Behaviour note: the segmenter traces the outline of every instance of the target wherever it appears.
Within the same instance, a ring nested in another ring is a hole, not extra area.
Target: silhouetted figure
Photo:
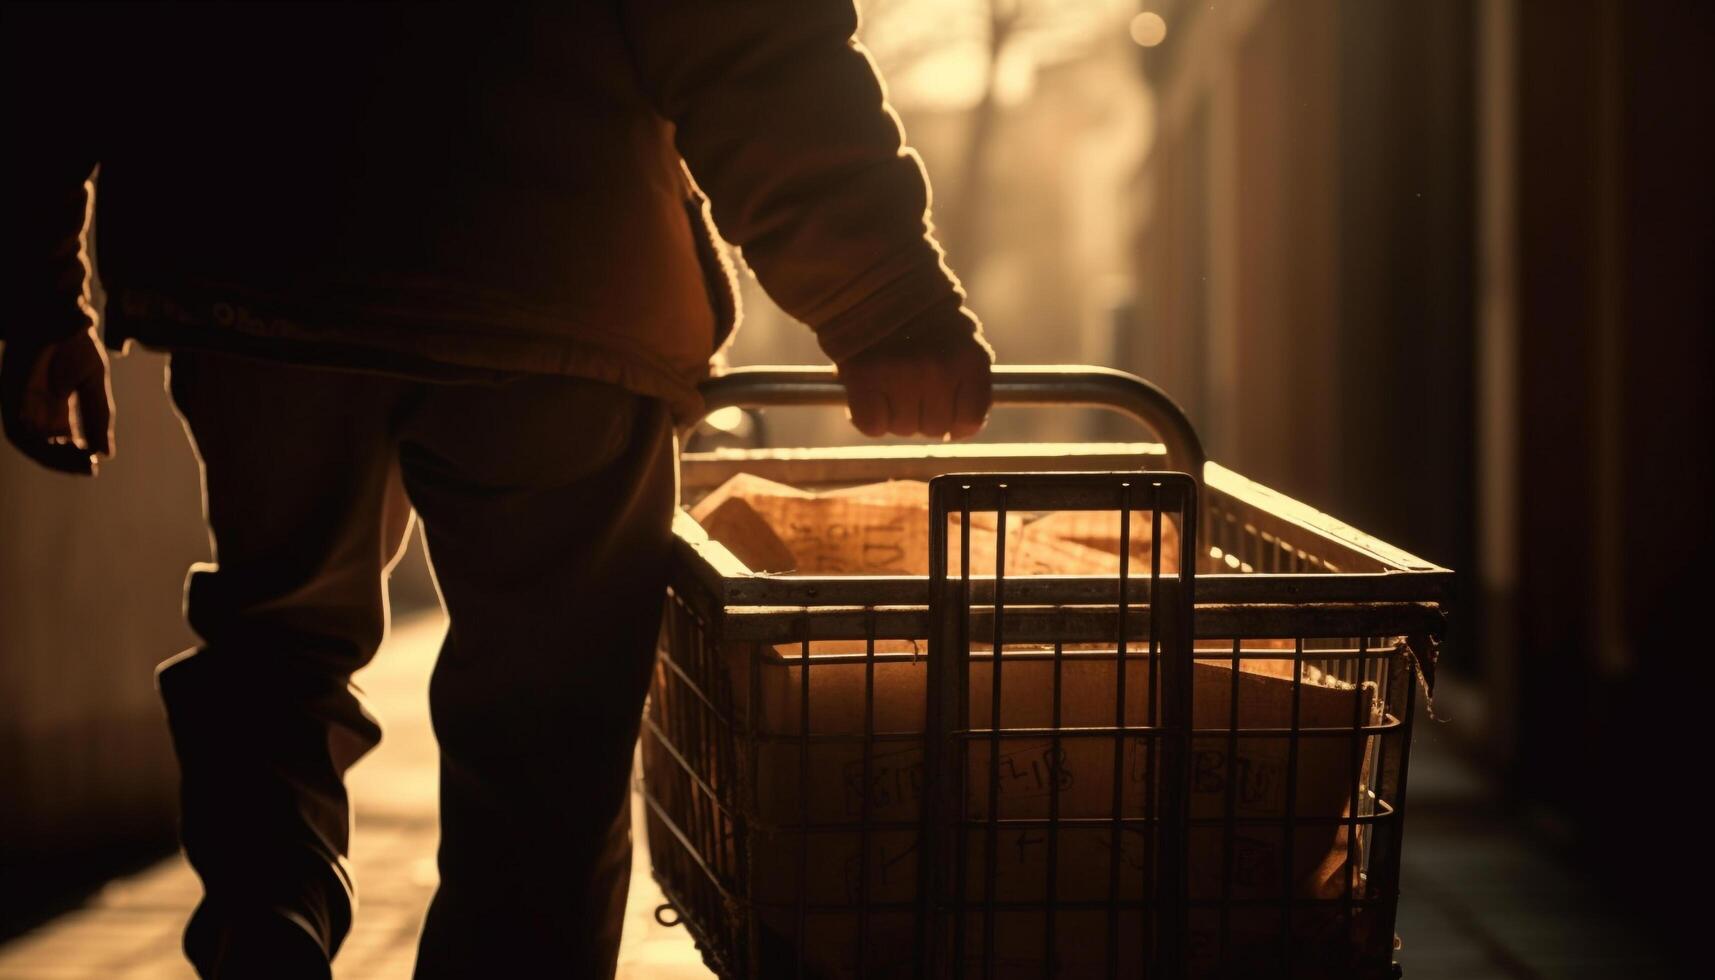
[[[50,468],[89,473],[111,446],[105,362],[78,248],[91,172],[108,347],[133,340],[172,351],[170,390],[202,459],[216,563],[192,570],[186,608],[203,645],[163,664],[158,677],[182,769],[183,845],[206,890],[186,932],[186,953],[205,977],[325,976],[353,916],[344,772],[381,738],[349,678],[373,656],[387,623],[383,578],[418,514],[452,623],[430,689],[442,760],[441,884],[422,932],[419,977],[609,976],[614,964],[629,869],[628,774],[661,608],[675,494],[674,426],[698,416],[696,385],[735,320],[732,274],[690,173],[711,198],[713,219],[782,307],[811,326],[846,380],[854,423],[866,433],[973,433],[989,408],[988,351],[926,224],[927,186],[854,34],[855,12],[844,0],[613,0],[521,6],[6,6],[4,18],[6,340],[0,383],[7,436]]]

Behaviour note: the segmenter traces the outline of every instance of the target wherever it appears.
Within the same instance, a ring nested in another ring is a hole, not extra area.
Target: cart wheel
[[[670,928],[678,926],[683,922],[679,911],[675,905],[669,902],[658,905],[654,911],[654,918],[660,925]]]

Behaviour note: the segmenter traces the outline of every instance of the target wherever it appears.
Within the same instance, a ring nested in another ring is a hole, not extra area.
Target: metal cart
[[[997,368],[997,404],[1104,406],[1153,429],[1161,443],[726,450],[684,455],[681,484],[689,502],[741,471],[809,489],[896,479],[932,479],[928,576],[754,575],[683,512],[678,515],[671,588],[642,742],[647,828],[654,873],[669,901],[657,916],[687,925],[711,968],[724,977],[1391,977],[1403,813],[1415,692],[1429,685],[1453,575],[1208,461],[1186,417],[1158,388],[1127,374],[1095,368]],[[1120,523],[1117,576],[1019,575],[1004,557],[1025,513],[1102,511]],[[844,393],[828,368],[738,369],[705,385],[708,409],[842,403]],[[972,533],[992,527],[996,556],[972,562]]]

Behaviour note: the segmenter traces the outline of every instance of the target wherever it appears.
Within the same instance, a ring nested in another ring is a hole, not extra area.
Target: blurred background
[[[1695,565],[1711,526],[1711,331],[1715,321],[1715,4],[1678,0],[865,0],[863,33],[932,179],[938,231],[1003,362],[1107,364],[1151,378],[1184,404],[1215,460],[1460,574],[1462,591],[1437,679],[1436,722],[1419,727],[1401,930],[1408,976],[1600,976],[1652,970],[1689,951],[1702,904],[1678,898],[1700,878],[1700,841],[1679,814],[1695,806],[1697,683],[1704,654]],[[161,390],[162,357],[140,352],[115,363],[123,452],[93,484],[51,477],[0,451],[0,937],[19,935],[85,900],[94,888],[172,852],[175,779],[152,683],[152,665],[193,642],[178,618],[184,568],[209,554],[199,515],[196,463]],[[729,364],[822,362],[810,333],[781,314],[745,274],[745,320]],[[1134,439],[1112,420],[1037,412],[999,415],[986,439]],[[768,440],[785,445],[854,441],[834,413],[796,412],[765,420]],[[437,607],[419,547],[394,580],[395,616]],[[1614,928],[1614,960],[1567,946]],[[1431,955],[1413,970],[1413,922]]]

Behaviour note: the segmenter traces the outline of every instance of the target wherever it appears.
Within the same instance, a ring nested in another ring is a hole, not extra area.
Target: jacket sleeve
[[[961,309],[964,293],[946,265],[928,220],[929,186],[920,161],[908,147],[868,54],[856,41],[857,15],[850,0],[622,0],[626,28],[643,87],[660,113],[674,124],[677,146],[698,185],[708,194],[721,236],[739,247],[765,289],[782,309],[813,328],[825,353],[838,362],[878,342],[907,322],[940,315],[959,316],[975,331],[975,319]]]
[[[9,4],[5,12],[0,53],[0,143],[6,162],[0,190],[0,258],[4,263],[5,298],[0,304],[0,339],[20,343],[49,342],[71,336],[95,324],[84,251],[84,231],[90,199],[85,185],[96,165],[89,112],[94,94],[84,24],[77,6]]]

